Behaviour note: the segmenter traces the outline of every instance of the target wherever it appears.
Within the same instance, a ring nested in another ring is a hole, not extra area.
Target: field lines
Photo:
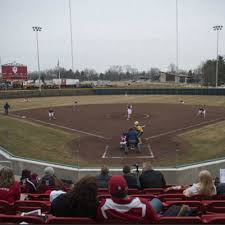
[[[224,116],[213,120],[207,121],[192,125],[185,127],[184,127],[177,129],[172,130],[158,134],[145,138],[146,140],[153,139],[168,135],[175,133],[176,133],[187,130],[194,128],[195,128],[205,125],[210,125],[208,124],[219,122],[225,120]]]

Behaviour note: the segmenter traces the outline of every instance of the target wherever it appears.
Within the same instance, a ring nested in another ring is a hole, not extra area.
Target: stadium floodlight
[[[37,50],[37,59],[38,67],[38,71],[39,77],[38,75],[39,83],[39,91],[41,91],[41,83],[40,79],[41,75],[40,68],[39,51],[39,47],[38,36],[38,31],[39,33],[42,29],[41,27],[37,26],[33,26],[32,28],[35,33],[36,31],[36,36]]]
[[[179,69],[179,60],[178,62],[179,58],[179,36],[178,31],[179,33],[178,27],[179,29],[178,24],[179,26],[178,21],[178,0],[176,0],[176,72],[177,76],[179,72],[178,73]]]
[[[216,49],[217,47],[216,53],[217,51],[217,55],[216,68],[216,89],[218,86],[218,50],[219,36],[219,31],[222,30],[223,26],[221,25],[215,25],[217,26],[213,26],[213,30],[217,32],[217,45]]]
[[[74,71],[74,64],[73,49],[73,41],[72,26],[72,21],[71,6],[71,0],[69,0],[69,12],[70,26],[70,34],[71,48],[71,63],[72,61],[71,66],[72,71]]]

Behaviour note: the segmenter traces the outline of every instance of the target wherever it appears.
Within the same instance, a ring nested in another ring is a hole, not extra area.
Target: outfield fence
[[[214,95],[221,96],[225,95],[225,88],[84,88],[86,89],[80,88],[76,88],[74,89],[44,89],[40,91],[38,90],[18,90],[0,91],[0,99],[24,98],[41,97],[68,96],[91,95]]]

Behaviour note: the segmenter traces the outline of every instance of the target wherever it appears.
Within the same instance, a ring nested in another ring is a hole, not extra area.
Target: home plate
[[[141,146],[141,151],[142,152],[138,153],[134,150],[129,150],[129,153],[127,154],[124,153],[124,150],[120,149],[120,151],[118,146],[118,150],[114,149],[113,149],[108,145],[105,147],[104,152],[101,158],[108,159],[119,159],[128,158],[133,159],[131,158],[138,159],[153,159],[154,157],[150,144],[145,144]]]
[[[21,116],[21,118],[25,119],[27,117],[25,116]]]

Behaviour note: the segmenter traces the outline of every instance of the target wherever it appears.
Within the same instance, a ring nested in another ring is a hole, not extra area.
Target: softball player
[[[53,109],[49,109],[48,113],[49,117],[49,120],[56,119],[54,110]]]
[[[205,119],[206,115],[206,108],[204,107],[199,107],[198,113],[197,116],[201,116],[202,115]]]
[[[141,136],[143,135],[144,130],[143,129],[145,126],[146,125],[142,126],[140,125],[138,121],[137,121],[134,123],[137,134],[138,139],[140,144],[142,144]]]
[[[132,105],[128,105],[127,108],[127,119],[128,121],[131,117],[132,113]]]

